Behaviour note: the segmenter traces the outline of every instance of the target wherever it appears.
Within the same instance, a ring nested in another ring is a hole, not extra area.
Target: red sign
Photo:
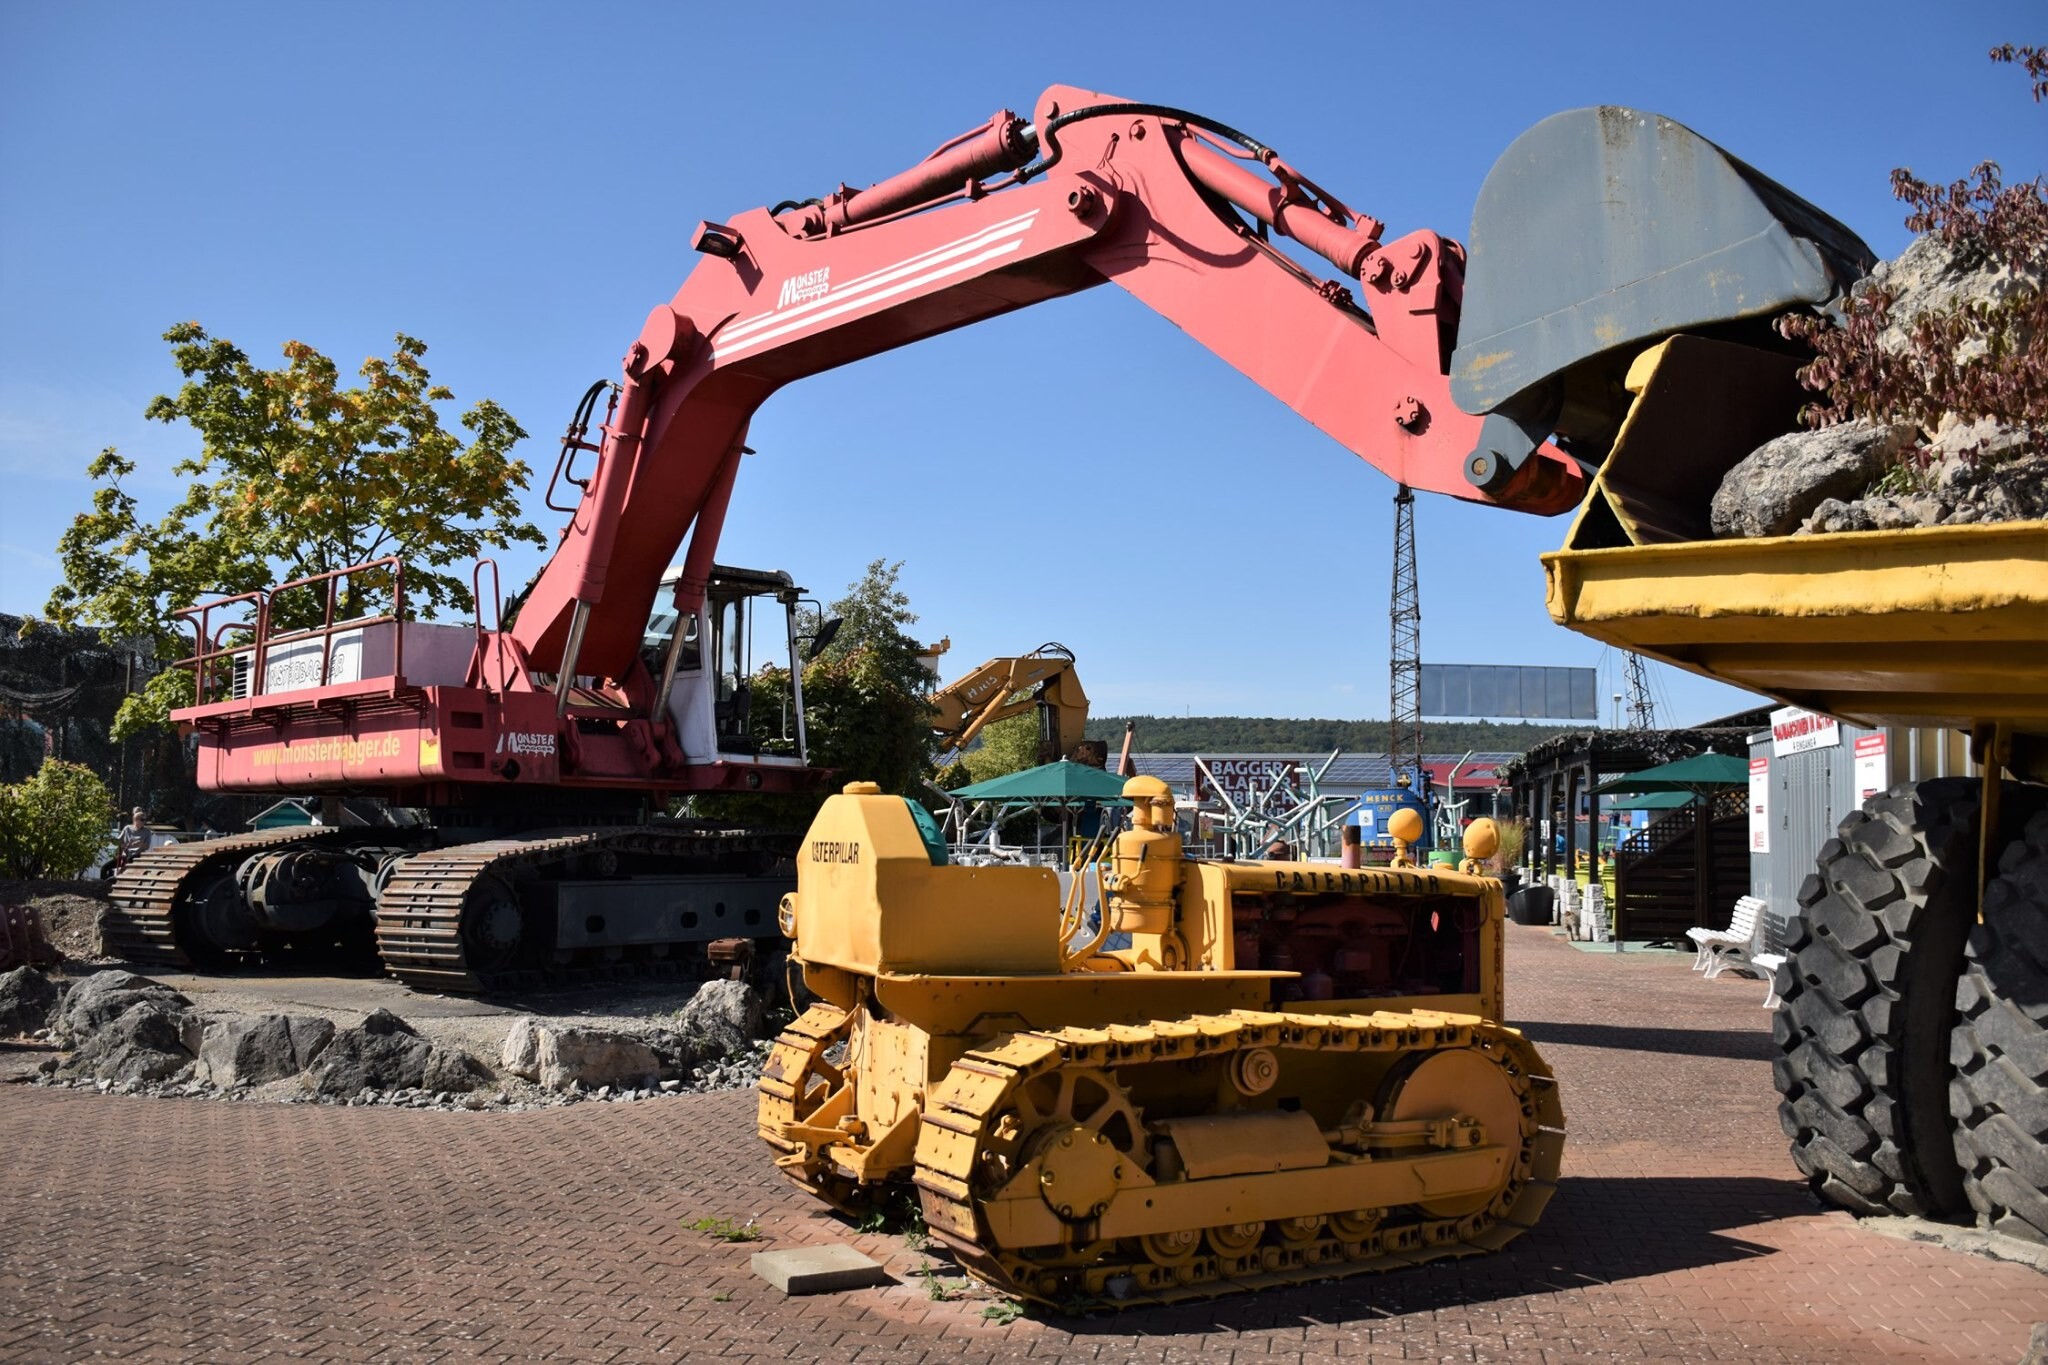
[[[1774,710],[1771,715],[1774,756],[1782,756],[1839,744],[1840,732],[1838,722],[1832,717],[1797,708],[1788,707]]]
[[[1853,774],[1859,800],[1866,800],[1887,788],[1889,779],[1887,735],[1883,732],[1857,737],[1854,742]]]

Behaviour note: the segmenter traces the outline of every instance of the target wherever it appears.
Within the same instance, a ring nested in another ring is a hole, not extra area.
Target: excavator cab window
[[[747,627],[746,596],[712,600],[714,631],[712,644],[716,667],[716,693],[714,707],[720,752],[753,753],[758,747],[751,735],[749,725],[751,705],[751,637]]]
[[[678,614],[673,605],[658,602],[651,614],[643,633],[642,658],[651,676],[660,677],[677,628]],[[695,672],[701,665],[697,617],[695,613],[684,613],[681,618],[684,636],[677,667],[679,672]]]

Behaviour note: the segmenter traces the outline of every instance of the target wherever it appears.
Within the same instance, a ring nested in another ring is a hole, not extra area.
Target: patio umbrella
[[[1749,778],[1748,763],[1742,759],[1718,753],[1705,753],[1616,778],[1592,788],[1594,794],[1634,795],[1647,793],[1682,792],[1698,795],[1721,789],[1746,786]]]
[[[949,795],[968,800],[1058,802],[1089,800],[1122,804],[1124,779],[1089,765],[1066,760],[1002,776],[956,789]]]
[[[1694,794],[1682,792],[1642,793],[1637,796],[1616,796],[1615,809],[1640,811],[1677,809],[1692,804],[1700,798]]]

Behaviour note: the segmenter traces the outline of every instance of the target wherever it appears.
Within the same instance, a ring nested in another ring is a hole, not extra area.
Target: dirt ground
[[[48,941],[67,961],[88,962],[95,960],[97,939],[96,924],[99,912],[105,903],[110,883],[97,880],[0,880],[0,905],[28,904],[35,911]]]

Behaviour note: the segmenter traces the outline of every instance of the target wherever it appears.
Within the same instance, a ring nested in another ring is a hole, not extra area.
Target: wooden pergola
[[[1535,862],[1543,876],[1574,869],[1580,842],[1577,816],[1583,803],[1587,817],[1585,841],[1594,878],[1600,871],[1596,810],[1591,790],[1604,781],[1704,752],[1746,756],[1748,736],[1767,725],[1767,707],[1723,718],[1703,727],[1668,730],[1593,729],[1568,731],[1545,741],[1496,770],[1509,787],[1512,815],[1524,822],[1536,847]],[[1541,837],[1546,820],[1553,836]],[[1562,849],[1554,835],[1563,833]]]

